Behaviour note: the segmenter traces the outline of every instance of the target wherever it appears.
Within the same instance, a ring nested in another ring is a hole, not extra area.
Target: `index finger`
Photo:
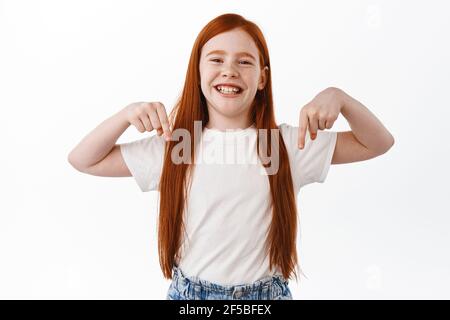
[[[171,134],[168,119],[165,109],[162,104],[159,104],[159,102],[156,106],[156,110],[165,136],[167,141],[167,139],[171,139]]]
[[[304,112],[303,109],[300,113],[299,125],[298,138],[298,147],[301,149],[303,149],[305,141],[306,132],[308,127],[308,118],[306,112]]]

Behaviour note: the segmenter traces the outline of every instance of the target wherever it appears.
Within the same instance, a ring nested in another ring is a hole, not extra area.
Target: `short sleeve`
[[[120,148],[122,156],[130,172],[134,178],[142,192],[145,192],[158,189],[163,163],[165,148],[165,141],[163,136],[153,135],[153,136],[126,143],[120,144]]]
[[[316,182],[323,183],[328,173],[335,147],[337,138],[337,131],[331,131],[318,130],[316,138],[311,140],[308,131],[305,138],[305,145],[303,149],[298,149],[298,127],[293,126],[283,123],[279,127],[289,155],[291,168],[292,177],[294,182],[294,190],[296,194],[299,192],[300,188],[308,184]]]

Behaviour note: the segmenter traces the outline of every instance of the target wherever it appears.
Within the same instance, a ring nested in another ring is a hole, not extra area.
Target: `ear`
[[[270,67],[266,66],[262,69],[261,73],[260,78],[258,85],[258,90],[263,90],[267,82],[268,76],[268,72],[269,68]]]

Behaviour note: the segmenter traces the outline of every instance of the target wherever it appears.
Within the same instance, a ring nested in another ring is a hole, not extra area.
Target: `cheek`
[[[249,88],[253,88],[258,87],[258,82],[259,80],[258,75],[252,72],[250,73],[245,75],[245,80]]]
[[[213,95],[213,91],[211,90],[215,90],[215,89],[211,87],[210,83],[211,83],[207,77],[204,77],[201,81],[201,90],[204,96],[208,98],[212,96]]]
[[[208,77],[207,76],[204,72],[200,71],[200,84],[202,89],[205,89],[207,86],[207,81]]]
[[[205,69],[200,69],[200,80],[203,86],[204,85],[208,85],[209,82],[211,82],[211,75],[209,71]]]

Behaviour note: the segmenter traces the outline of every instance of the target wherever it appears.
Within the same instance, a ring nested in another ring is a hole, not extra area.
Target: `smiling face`
[[[206,42],[201,51],[200,61],[199,65],[202,91],[206,99],[209,116],[209,122],[207,126],[224,130],[228,128],[248,128],[252,122],[249,117],[250,108],[257,91],[263,89],[265,84],[267,67],[260,66],[258,49],[252,38],[244,31],[239,28],[217,35]]]

